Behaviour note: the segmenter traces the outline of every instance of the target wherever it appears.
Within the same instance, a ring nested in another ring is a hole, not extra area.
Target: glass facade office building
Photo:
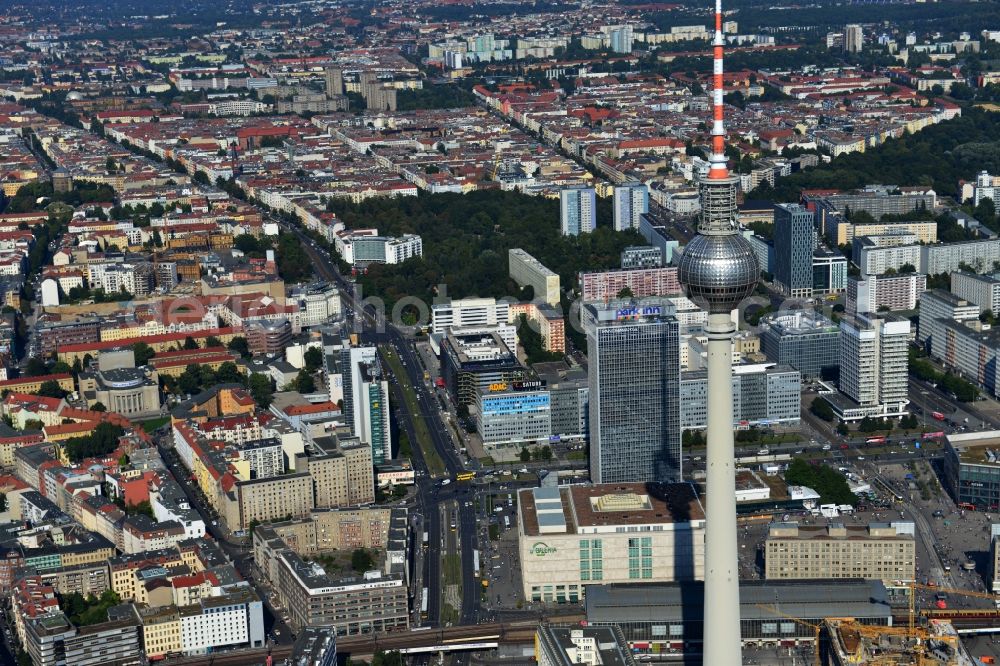
[[[549,391],[542,388],[524,388],[510,387],[506,384],[499,384],[482,392],[479,398],[477,423],[478,433],[486,447],[525,442],[547,441],[552,433],[551,424],[551,401]]]
[[[1000,509],[1000,438],[990,437],[984,432],[982,437],[966,442],[947,440],[943,464],[945,478],[958,502],[974,505],[977,510],[995,511]]]
[[[813,289],[813,253],[815,245],[814,220],[813,212],[797,204],[777,204],[775,208],[774,237],[774,261],[771,268],[775,281],[785,294],[794,297],[811,297]]]
[[[836,369],[840,362],[840,330],[834,322],[813,311],[801,310],[779,311],[761,321],[762,330],[760,335],[762,351],[770,362],[793,367],[806,377],[831,377],[836,374]]]
[[[640,482],[678,482],[681,477],[681,468],[679,323],[668,305],[631,306],[618,304],[589,304],[585,316],[593,322],[588,331],[590,438],[591,477],[594,483]]]

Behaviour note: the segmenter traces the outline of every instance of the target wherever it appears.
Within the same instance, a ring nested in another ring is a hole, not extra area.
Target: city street
[[[337,282],[346,306],[353,310],[355,327],[361,328],[361,341],[367,344],[392,346],[406,369],[406,380],[414,387],[422,386],[424,369],[415,350],[415,343],[369,308],[360,307],[354,296],[354,285],[345,280],[328,257],[311,243],[310,239],[297,227],[283,224],[283,228],[295,234],[312,260],[320,277]],[[426,586],[433,590],[443,590],[443,579],[440,563],[441,552],[434,552],[441,540],[442,530],[450,528],[442,526],[437,506],[455,494],[473,498],[470,485],[454,484],[439,487],[431,477],[422,456],[412,423],[413,415],[400,410],[406,417],[406,428],[414,449],[414,468],[422,473],[417,482],[417,503],[427,520],[430,544],[427,559]],[[473,557],[476,549],[476,512],[471,501],[458,506],[458,531],[462,564],[462,606],[459,616],[459,624],[473,624],[478,621],[479,605],[478,581],[475,576]],[[420,412],[425,415],[434,448],[444,462],[449,478],[466,469],[449,428],[440,418],[440,407],[432,391],[416,391]],[[431,595],[428,611],[428,622],[433,625],[441,623],[441,604],[435,602],[436,595]],[[478,461],[471,459],[468,464],[474,469],[479,467]]]

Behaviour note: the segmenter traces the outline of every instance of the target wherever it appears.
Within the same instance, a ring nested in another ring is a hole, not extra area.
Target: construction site
[[[861,624],[852,620],[828,620],[825,625],[829,637],[826,663],[832,666],[864,665],[870,666],[973,666],[976,662],[966,651],[954,626],[948,621],[930,620],[925,627],[914,628],[874,626]]]

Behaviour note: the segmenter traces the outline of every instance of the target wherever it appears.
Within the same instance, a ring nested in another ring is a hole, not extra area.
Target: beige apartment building
[[[238,523],[230,522],[228,526],[231,530],[246,529],[253,521],[264,522],[289,517],[302,517],[307,515],[314,506],[313,493],[313,480],[309,473],[298,473],[236,482],[236,496],[238,503]]]
[[[351,506],[374,502],[374,491],[372,450],[369,445],[360,443],[356,438],[346,438],[340,440],[339,446],[329,446],[324,449],[325,453],[311,456],[296,456],[296,470],[305,469],[312,480],[310,492],[314,494],[314,507],[334,507]],[[330,438],[316,438],[320,440]]]
[[[162,657],[170,653],[180,653],[182,649],[181,617],[176,606],[171,605],[157,608],[138,607],[137,610],[141,618],[144,650],[147,657],[154,659]]]
[[[885,523],[872,523],[867,526],[846,526],[840,523],[832,523],[826,526],[801,526],[796,523],[771,523],[765,547],[765,577],[770,580],[847,578],[856,579],[880,579],[886,581],[914,581],[915,571],[915,543],[913,534],[899,531],[896,526]]]
[[[386,548],[393,509],[372,507],[357,509],[315,509],[308,518],[297,519],[267,525],[293,552],[309,557],[334,550],[363,548],[380,550]],[[266,559],[262,554],[258,562]]]
[[[855,237],[872,236],[880,236],[898,233],[907,233],[914,234],[920,243],[937,243],[937,223],[933,221],[885,222],[855,224],[838,217],[835,221],[826,220],[825,224],[827,238],[838,246],[852,243]]]

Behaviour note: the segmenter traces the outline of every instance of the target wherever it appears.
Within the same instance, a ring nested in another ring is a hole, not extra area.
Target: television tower
[[[679,277],[690,299],[708,312],[707,333],[708,414],[706,466],[706,525],[704,607],[704,663],[708,666],[738,666],[742,663],[736,513],[731,346],[736,327],[731,318],[731,311],[755,289],[759,276],[759,265],[750,244],[736,229],[736,196],[739,179],[729,173],[725,153],[722,10],[720,0],[716,0],[715,11],[712,148],[709,173],[699,183],[701,211],[697,234],[684,249],[679,266]]]

